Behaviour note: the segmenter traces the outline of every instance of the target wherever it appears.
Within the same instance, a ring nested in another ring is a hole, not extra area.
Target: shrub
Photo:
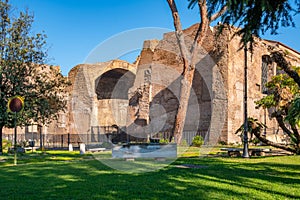
[[[21,141],[16,145],[19,147],[27,147],[28,146],[28,142],[25,140]]]
[[[189,146],[187,141],[184,139],[182,139],[180,145],[178,146],[184,147],[188,147]]]
[[[257,137],[254,137],[254,138],[249,141],[254,144],[256,147],[258,143],[259,145],[260,141]]]
[[[159,140],[159,143],[162,144],[168,144],[170,142],[168,141],[170,140],[166,139],[163,138]]]
[[[198,135],[194,137],[192,142],[192,146],[199,147],[201,147],[203,145],[204,141],[202,136]]]
[[[222,141],[217,142],[221,145],[227,145],[227,142],[223,141]]]
[[[109,142],[103,142],[100,146],[102,147],[100,148],[112,149],[113,148],[113,144]]]
[[[11,146],[12,148],[12,141],[4,139],[3,140],[3,149],[7,149],[6,150],[10,148]]]

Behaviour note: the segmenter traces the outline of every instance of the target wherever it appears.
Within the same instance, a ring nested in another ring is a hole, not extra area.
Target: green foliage
[[[198,135],[194,137],[192,142],[192,146],[199,147],[201,147],[203,145],[204,141],[203,137],[199,135]]]
[[[227,10],[221,17],[223,24],[230,24],[237,25],[241,28],[238,34],[242,36],[242,45],[246,44],[250,42],[252,50],[252,44],[254,41],[254,36],[259,36],[265,32],[269,31],[273,34],[277,34],[277,30],[280,26],[285,27],[294,26],[293,17],[294,15],[299,13],[300,9],[300,0],[294,0],[298,8],[292,8],[292,1],[272,0],[245,0],[241,1],[223,0],[207,0],[208,16],[211,16],[222,8],[226,6]],[[197,4],[198,0],[189,0],[189,7],[192,8]]]
[[[266,108],[270,108],[275,107],[277,111],[280,110],[285,112],[286,110],[289,106],[294,96],[298,93],[299,93],[299,87],[296,83],[291,77],[286,74],[278,74],[280,75],[273,76],[271,81],[270,81],[265,85],[268,89],[268,95],[264,97],[260,100],[255,102],[257,104],[257,108],[261,107]],[[299,67],[295,67],[293,68],[298,74],[299,72]]]
[[[260,143],[260,140],[256,137],[255,137],[251,139],[250,142],[251,143],[255,145],[255,146]]]
[[[44,64],[47,58],[46,41],[46,35],[41,33],[33,34],[31,30],[34,17],[27,12],[29,11],[21,12],[17,17],[13,12],[7,0],[0,2],[1,6],[0,13],[1,26],[0,33],[1,40],[0,45],[0,51],[1,55],[0,60],[0,92],[1,103],[0,108],[0,127],[6,126],[13,127],[13,118],[12,114],[6,112],[6,106],[8,98],[12,96],[19,95],[25,98],[25,108],[23,114],[18,116],[18,125],[26,125],[31,120],[39,124],[44,124],[48,123],[52,120],[57,118],[59,112],[64,110],[66,105],[65,94],[65,88],[69,84],[66,78],[62,76],[57,67],[48,66]]]
[[[292,102],[289,108],[288,113],[285,119],[285,121],[286,121],[293,126],[294,126],[298,125],[296,126],[300,127],[300,97],[298,94]]]
[[[2,142],[3,144],[3,149],[6,149],[7,150],[12,147],[12,141],[4,139]]]
[[[31,108],[28,113],[28,117],[32,119],[39,124],[43,125],[49,123],[53,120],[58,118],[59,113],[65,111],[67,101],[66,100],[67,95],[66,92],[66,88],[69,84],[67,78],[63,77],[57,67],[49,66],[42,66],[42,71],[38,71],[35,77],[35,82],[37,85],[28,95],[29,101],[25,102],[28,108]]]
[[[159,135],[159,142],[160,144],[164,144],[175,143],[175,141],[173,137],[171,141],[170,142],[169,138],[165,138],[163,134],[161,132]],[[186,145],[187,144],[186,140],[182,139],[181,143],[179,144],[182,145]]]
[[[297,83],[291,77],[286,74],[280,74],[273,77],[271,81],[266,84],[268,91],[268,95],[259,100],[255,102],[257,104],[257,108],[261,107],[265,109],[268,108],[271,113],[271,117],[274,117],[277,121],[279,125],[288,136],[290,138],[291,144],[285,146],[290,146],[298,155],[300,152],[300,136],[297,130],[297,126],[300,127],[300,98],[299,87]],[[299,74],[299,67],[292,67],[292,71],[293,70]]]
[[[182,139],[179,146],[184,147],[188,147],[189,146],[186,140],[184,139]],[[174,142],[176,141],[171,141]]]
[[[260,107],[267,108],[274,108],[274,113],[272,113],[272,117],[279,113],[285,117],[285,121],[289,123],[290,125],[295,126],[300,126],[300,98],[299,87],[294,80],[286,74],[280,74],[273,77],[271,81],[267,83],[267,87],[269,92],[269,94],[260,100],[255,102],[258,108]],[[299,75],[300,72],[299,67],[292,67]]]
[[[266,85],[268,89],[268,95],[261,99],[261,100],[254,102],[257,104],[257,108],[261,107],[266,108],[276,108],[276,111],[280,110],[281,111],[285,113],[286,113],[294,97],[298,92],[299,94],[299,87],[297,83],[291,77],[286,74],[278,74],[280,75],[273,76],[271,81],[266,84]],[[299,72],[299,68],[293,68],[298,74]]]
[[[223,145],[227,145],[227,142],[223,141],[219,141],[218,144]]]
[[[262,134],[261,133],[264,127],[265,129],[266,127],[266,125],[258,121],[259,120],[251,117],[248,117],[248,121],[247,132],[251,133],[250,134],[250,141],[255,142],[255,140],[257,139],[253,138],[254,133]],[[235,134],[241,134],[239,135],[241,138],[243,142],[243,138],[245,131],[245,127],[244,123],[236,130]]]
[[[279,88],[284,88],[289,87],[291,91],[291,92],[295,93],[298,92],[299,88],[299,87],[291,77],[286,74],[278,74],[280,75],[273,76],[271,81],[270,81],[265,85],[271,90],[275,90]],[[299,67],[295,68],[296,67],[292,68],[299,73]]]
[[[276,102],[274,98],[275,98],[273,93],[272,95],[271,93],[271,95],[266,96],[258,101],[254,102],[257,104],[257,108],[261,107],[265,108],[269,108],[275,106],[276,106]]]
[[[27,12],[22,11],[17,15],[11,8],[7,0],[0,0],[0,73],[0,129],[5,126],[10,127],[14,127],[14,115],[7,112],[7,102],[10,97],[18,95],[25,98],[25,107],[22,113],[17,114],[17,126],[23,126],[34,122],[40,125],[45,124],[58,117],[59,112],[65,111],[66,103],[66,96],[65,89],[69,84],[66,78],[61,75],[59,70],[55,67],[44,65],[47,59],[46,39],[46,35],[42,33],[33,34],[31,30],[34,17]],[[0,134],[0,143],[2,139],[2,131]],[[2,149],[0,145],[0,153]]]
[[[169,142],[169,140],[167,139],[161,138],[159,141],[160,144],[168,144]]]

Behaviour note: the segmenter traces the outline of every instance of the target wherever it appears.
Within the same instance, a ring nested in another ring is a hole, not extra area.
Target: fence
[[[130,135],[123,132],[119,133],[117,132],[102,134],[98,132],[91,132],[93,133],[85,134],[42,134],[42,136],[39,135],[41,134],[33,133],[17,134],[17,143],[19,144],[30,141],[35,141],[35,146],[43,146],[47,148],[68,148],[69,144],[71,144],[75,147],[79,147],[80,143],[85,143],[86,145],[99,144],[106,142],[109,143],[115,143],[138,142],[146,142],[149,138],[138,138]],[[201,135],[204,139],[207,132],[184,132],[182,137],[182,141],[186,142],[186,144],[191,145],[193,138],[197,135]],[[173,135],[169,132],[162,132],[151,135],[152,138],[156,138],[162,140],[166,140],[173,139]],[[14,141],[14,134],[4,134],[3,138],[10,141]]]
[[[27,133],[23,134],[17,134],[17,143],[19,144],[23,144],[26,142],[31,141],[35,141],[35,146],[43,146],[47,148],[63,148],[68,147],[70,143],[74,146],[78,146],[82,142],[79,135],[75,134],[43,134],[41,135],[37,133]],[[4,134],[2,138],[10,141],[14,141],[14,134]]]
[[[182,142],[184,142],[188,145],[192,145],[193,138],[197,135],[199,135],[203,137],[205,139],[207,136],[207,131],[197,131],[199,132],[191,131],[184,131],[182,135]],[[156,138],[166,140],[174,139],[173,134],[170,132],[160,132],[162,133],[157,133],[152,136],[154,138]]]

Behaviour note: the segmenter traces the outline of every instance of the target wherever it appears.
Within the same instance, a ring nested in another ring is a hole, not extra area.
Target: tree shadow
[[[19,199],[26,196],[26,198],[61,199],[114,199],[118,198],[123,199],[247,199],[250,197],[256,199],[296,199],[300,198],[299,188],[300,184],[300,164],[281,163],[279,158],[274,162],[270,161],[254,162],[235,159],[207,158],[199,159],[179,159],[174,163],[164,168],[157,171],[136,174],[112,169],[96,160],[84,160],[42,162],[38,163],[31,163],[15,166],[6,166],[0,168],[0,183],[2,188],[0,192],[0,196],[10,199]],[[197,165],[206,166],[205,168],[183,169],[175,166],[183,163]]]

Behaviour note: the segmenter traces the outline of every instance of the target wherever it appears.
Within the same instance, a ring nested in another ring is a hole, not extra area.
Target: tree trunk
[[[44,148],[43,147],[43,139],[42,130],[42,126],[40,125],[38,125],[38,133],[40,136],[40,149]]]
[[[174,130],[175,142],[178,144],[180,144],[182,139],[182,135],[185,122],[186,115],[188,106],[189,98],[193,80],[194,75],[195,67],[190,67],[191,69],[186,72],[182,78],[181,82],[180,95],[179,107],[178,108],[176,117]]]
[[[188,70],[189,66],[188,56],[188,52],[185,44],[183,32],[180,19],[178,12],[177,7],[174,0],[167,0],[168,3],[172,13],[177,40],[182,58],[183,64],[183,70],[181,80],[179,102],[179,106],[178,108],[174,126],[173,133],[175,137],[175,141],[177,144],[181,143],[182,135],[183,130],[184,126],[188,102],[190,91],[190,87],[191,83],[186,78],[191,77],[189,72],[188,74]]]
[[[279,126],[285,133],[289,135],[290,138],[292,134],[292,133],[285,125],[283,117],[280,113],[276,112],[275,118]]]
[[[300,142],[300,137],[299,132],[296,126],[292,126],[291,128],[293,131],[295,138],[297,142],[297,146],[299,146]]]
[[[268,145],[278,148],[291,152],[296,154],[300,154],[300,151],[292,148],[288,146],[283,145],[270,141],[264,137],[259,134],[260,133],[254,132],[253,133],[259,140]]]
[[[279,67],[283,69],[298,85],[300,88],[300,77],[296,71],[292,69],[291,64],[287,62],[282,53],[281,53],[277,51],[271,54],[272,59],[277,63]]]
[[[290,131],[285,125],[283,118],[283,116],[279,114],[278,113],[275,117],[275,119],[276,119],[279,126],[290,138],[294,135],[296,140],[295,148],[295,152],[293,152],[299,155],[300,153],[300,136],[298,130],[294,127],[292,127],[293,132]]]
[[[280,128],[291,138],[293,137],[297,140],[296,145],[297,146],[299,147],[300,138],[298,130],[294,127],[290,127],[292,128],[292,131],[289,130],[285,125],[284,121],[283,116],[277,113],[276,114],[275,118]]]
[[[190,93],[194,76],[195,66],[194,61],[194,57],[196,54],[197,48],[194,47],[200,44],[200,46],[205,36],[205,34],[209,25],[209,22],[207,14],[206,0],[199,0],[198,3],[200,13],[201,23],[194,39],[193,44],[190,51],[188,51],[185,41],[180,19],[175,1],[176,0],[167,0],[172,13],[177,40],[182,58],[183,68],[180,86],[179,106],[177,110],[177,114],[175,120],[174,128],[173,132],[175,137],[175,141],[177,144],[181,144],[183,130],[185,122],[188,105]]]

